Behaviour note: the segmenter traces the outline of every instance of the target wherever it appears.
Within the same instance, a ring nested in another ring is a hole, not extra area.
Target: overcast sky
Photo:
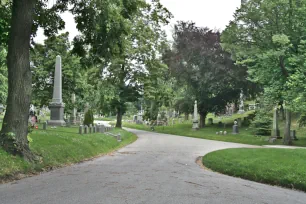
[[[190,21],[194,21],[197,26],[206,26],[213,29],[219,29],[223,30],[229,22],[229,21],[233,19],[233,15],[236,9],[240,6],[241,0],[160,0],[161,3],[174,15],[174,19],[172,19],[171,23],[166,29],[170,40],[171,36],[171,31],[175,22],[179,20]],[[63,32],[69,31],[70,35],[70,40],[72,40],[78,33],[72,14],[67,12],[61,15],[66,23],[66,28]],[[36,42],[43,43],[45,38],[43,34],[42,30],[39,30],[36,38],[35,39]]]

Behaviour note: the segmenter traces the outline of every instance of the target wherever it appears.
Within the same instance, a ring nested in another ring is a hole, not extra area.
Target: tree
[[[294,110],[297,105],[295,101],[299,100],[299,94],[290,92],[294,89],[295,80],[299,78],[299,74],[303,66],[298,58],[300,58],[305,34],[305,26],[306,1],[294,0],[250,0],[235,12],[235,18],[225,30],[222,37],[222,41],[225,49],[231,52],[237,63],[247,66],[250,78],[253,82],[260,83],[264,88],[266,96],[269,96],[269,101],[276,105],[285,103],[286,109],[286,122],[284,138],[284,144],[291,144],[290,130],[291,118],[291,110]]]
[[[75,47],[74,51],[84,57],[88,57],[94,65],[101,67],[101,79],[111,84],[114,92],[114,98],[111,99],[109,107],[116,110],[117,114],[117,122],[116,127],[122,128],[122,116],[126,110],[126,103],[137,101],[143,92],[143,85],[147,79],[153,76],[157,76],[158,70],[164,67],[158,54],[165,44],[165,37],[162,31],[162,25],[168,23],[168,19],[171,15],[159,2],[154,0],[149,4],[142,0],[134,1],[131,2],[120,0],[114,1],[89,1],[88,3],[80,4],[79,7],[74,8],[73,12],[77,15],[76,20],[82,35],[75,38],[74,43]],[[86,49],[86,45],[90,45],[90,49]],[[86,16],[82,11],[86,10]],[[87,50],[89,54],[86,56]]]
[[[188,90],[193,97],[192,98],[198,100],[198,109],[200,116],[200,128],[204,127],[206,117],[209,112],[219,112],[223,111],[228,103],[238,99],[241,89],[247,91],[246,80],[246,69],[241,66],[235,66],[231,58],[231,55],[222,49],[220,39],[221,33],[205,28],[196,27],[194,23],[190,22],[178,22],[174,31],[174,42],[173,49],[166,54],[165,59],[173,74],[179,83],[187,85]]]
[[[1,45],[8,46],[7,62],[8,74],[8,89],[7,108],[1,132],[0,141],[0,145],[8,152],[23,156],[26,160],[33,161],[35,158],[29,147],[27,138],[28,128],[28,114],[31,98],[31,92],[32,80],[29,57],[30,55],[30,43],[36,32],[39,25],[45,29],[45,34],[50,35],[56,33],[59,28],[63,28],[64,24],[58,13],[58,12],[66,10],[68,5],[68,0],[58,0],[56,5],[49,9],[46,5],[47,1],[29,0],[8,0],[0,5],[1,17],[0,23],[1,27],[0,31]],[[1,11],[6,10],[5,13]]]
[[[77,11],[87,14],[87,10],[81,5],[87,5],[88,1],[66,0],[59,0],[50,8],[47,7],[47,1],[43,0],[7,0],[4,5],[0,4],[0,10],[7,9],[9,12],[1,12],[1,24],[0,35],[1,39],[0,43],[8,44],[8,54],[7,58],[8,70],[8,90],[7,109],[1,133],[0,141],[0,145],[7,151],[14,154],[19,154],[29,161],[33,161],[34,157],[29,148],[27,138],[28,129],[27,125],[28,121],[28,112],[31,99],[31,90],[32,80],[29,57],[30,43],[33,39],[39,26],[43,28],[45,35],[50,36],[54,35],[59,29],[63,29],[65,24],[58,14],[67,10],[69,2],[75,8],[82,8]],[[129,12],[133,10],[133,4],[123,0],[124,5],[128,8],[132,6],[130,9],[123,9],[122,15],[129,16]],[[124,22],[119,26],[116,24],[104,24],[103,27],[108,29],[112,27],[125,27]],[[116,33],[105,32],[105,41],[113,42],[111,36]],[[106,0],[98,3],[109,4],[111,2]],[[105,51],[113,44],[105,44],[108,46],[103,48]],[[78,21],[78,28],[81,28],[82,22]],[[8,39],[6,38],[7,30],[9,30]],[[114,18],[112,22],[117,22]],[[5,18],[2,18],[4,14]],[[91,26],[89,24],[85,26]]]

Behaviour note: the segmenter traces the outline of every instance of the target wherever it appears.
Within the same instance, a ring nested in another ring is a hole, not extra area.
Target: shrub
[[[94,123],[94,118],[93,113],[91,109],[90,109],[86,112],[84,120],[84,125],[90,126],[90,124],[93,125]]]
[[[272,119],[271,114],[267,111],[263,110],[259,110],[254,114],[256,114],[253,121],[251,122],[251,126],[250,126],[253,131],[254,135],[270,136],[271,134]]]

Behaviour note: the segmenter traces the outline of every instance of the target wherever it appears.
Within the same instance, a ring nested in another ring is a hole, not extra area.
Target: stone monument
[[[197,105],[197,101],[195,101],[194,110],[193,125],[192,129],[194,130],[198,130],[199,128],[198,114]]]
[[[75,107],[73,107],[72,112],[70,118],[70,120],[71,124],[76,125],[77,122],[76,117],[77,111]],[[71,99],[73,106],[75,106],[76,98],[75,94],[72,94],[72,98]]]
[[[245,113],[244,108],[244,96],[242,91],[241,90],[240,97],[240,102],[238,114],[241,114]]]
[[[233,134],[238,134],[239,132],[238,122],[236,120],[234,123],[233,130]]]
[[[62,74],[61,57],[57,55],[56,60],[55,73],[54,78],[54,82],[53,97],[52,101],[49,105],[49,108],[51,112],[50,119],[50,120],[48,123],[48,125],[55,126],[63,126],[66,124],[64,120],[64,109],[65,105],[62,100]]]

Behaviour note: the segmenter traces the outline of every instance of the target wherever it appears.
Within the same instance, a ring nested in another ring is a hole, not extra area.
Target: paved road
[[[250,147],[252,146],[190,138],[145,132],[137,130],[132,130],[140,137],[136,142],[109,156],[102,157],[96,160],[57,170],[37,176],[12,183],[0,185],[0,204],[58,204],[62,203],[67,204],[99,204],[142,204],[215,204],[223,203],[227,204],[266,203],[289,204],[306,203],[306,194],[304,193],[230,177],[202,169],[195,162],[196,158],[214,150],[237,147]]]

